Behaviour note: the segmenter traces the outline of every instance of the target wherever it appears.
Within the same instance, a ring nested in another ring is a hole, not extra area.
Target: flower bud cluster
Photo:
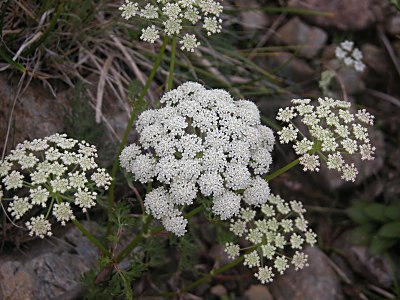
[[[133,17],[138,16],[149,22],[155,23],[143,29],[141,39],[150,43],[154,43],[160,36],[161,31],[170,36],[175,35],[180,35],[183,29],[190,28],[197,24],[198,22],[202,22],[203,29],[210,35],[221,32],[222,27],[221,25],[222,21],[220,18],[223,8],[221,4],[213,0],[181,0],[177,1],[165,0],[157,0],[157,4],[149,3],[142,5],[134,1],[126,0],[124,4],[119,8],[122,12],[122,17],[128,20]],[[185,33],[180,39],[181,49],[193,52],[200,44],[194,34]],[[162,24],[161,29],[159,24]]]
[[[258,272],[254,275],[264,284],[272,281],[276,273],[283,274],[292,264],[296,270],[301,269],[308,265],[307,260],[307,255],[300,250],[307,244],[313,246],[316,242],[316,235],[312,230],[308,228],[308,223],[304,218],[305,210],[300,202],[295,201],[287,202],[279,196],[271,194],[267,202],[261,206],[261,214],[258,216],[256,211],[248,208],[242,209],[239,215],[236,219],[231,221],[230,230],[233,233],[239,238],[244,238],[248,241],[245,248],[241,250],[240,244],[226,243],[225,251],[232,260],[240,255],[240,252],[245,252],[244,257],[244,264],[250,268],[258,268]],[[288,251],[294,253],[290,259]]]
[[[345,157],[359,153],[362,160],[374,160],[375,147],[371,146],[367,126],[373,125],[374,117],[364,109],[359,110],[355,113],[350,112],[351,102],[336,100],[326,97],[318,99],[318,104],[312,105],[310,99],[292,99],[293,106],[279,109],[276,119],[286,124],[278,134],[281,143],[287,143],[292,142],[294,150],[300,157],[299,159],[304,171],[319,171],[320,163],[320,159],[326,161],[328,169],[332,169],[338,171],[342,174],[342,179],[354,182],[357,175],[358,171],[354,164],[346,163]],[[297,118],[301,123],[301,128],[305,126],[309,132],[301,132],[294,126]],[[301,137],[298,140],[299,132]]]
[[[198,83],[188,82],[164,95],[161,100],[165,107],[144,112],[139,116],[136,126],[140,136],[140,146],[133,144],[124,149],[120,157],[121,166],[135,175],[135,179],[143,183],[158,181],[162,186],[147,194],[145,200],[145,207],[155,218],[161,219],[165,227],[179,236],[185,233],[186,222],[177,208],[193,204],[197,197],[209,197],[212,202],[212,211],[223,220],[229,219],[239,213],[242,202],[255,206],[261,205],[267,201],[269,194],[269,184],[260,177],[267,172],[272,161],[271,153],[274,143],[273,133],[268,127],[261,125],[259,111],[253,102],[242,100],[235,101],[227,91],[217,89],[208,90]]]
[[[357,48],[354,47],[354,43],[355,42],[346,40],[336,47],[335,52],[336,57],[341,61],[347,66],[349,66],[353,67],[356,71],[361,72],[365,69],[365,65],[362,61],[363,55],[361,51]]]
[[[51,215],[64,226],[67,221],[75,218],[71,205],[77,206],[84,212],[95,205],[99,189],[107,189],[111,182],[111,177],[107,174],[105,169],[99,168],[94,159],[97,157],[97,149],[92,145],[69,138],[64,134],[55,134],[43,139],[36,139],[32,141],[26,141],[16,147],[0,164],[0,181],[4,190],[12,192],[14,196],[9,199],[3,198],[3,202],[9,202],[7,210],[16,221],[30,212],[35,213],[40,212],[39,208],[46,209],[47,213],[31,218],[26,224],[31,234],[42,238],[46,235],[51,236],[51,224],[49,220]],[[3,193],[0,189],[0,195],[4,197]]]

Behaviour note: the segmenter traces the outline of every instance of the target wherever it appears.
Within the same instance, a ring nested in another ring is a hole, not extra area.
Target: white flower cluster
[[[270,194],[268,202],[261,206],[261,216],[257,217],[256,211],[249,209],[242,209],[240,214],[237,219],[231,222],[230,229],[238,238],[244,237],[251,245],[252,251],[244,255],[244,264],[250,268],[259,267],[258,272],[254,275],[264,284],[272,281],[276,272],[282,274],[292,264],[296,270],[301,269],[308,265],[307,260],[307,255],[300,251],[306,243],[312,246],[316,243],[316,234],[308,228],[308,223],[304,218],[305,210],[300,202],[294,201],[288,203],[279,196]],[[241,250],[239,244],[226,243],[225,251],[232,260],[239,256]],[[293,257],[289,259],[285,251],[291,248],[294,253]],[[247,244],[243,251],[249,248]],[[270,262],[268,265],[266,261]]]
[[[289,124],[284,127],[278,133],[281,143],[285,143],[294,142],[293,147],[295,151],[300,157],[299,159],[304,171],[319,171],[320,157],[326,162],[329,169],[337,170],[342,173],[342,179],[349,181],[355,181],[358,171],[353,163],[348,165],[344,160],[344,156],[359,153],[362,160],[370,160],[374,159],[375,147],[371,146],[367,126],[373,124],[374,117],[364,109],[358,110],[355,114],[350,111],[351,103],[346,101],[334,100],[333,98],[318,98],[318,105],[312,105],[310,99],[292,99],[293,106],[279,109],[276,119]],[[304,132],[300,132],[301,138],[298,140],[299,130],[293,125],[297,116],[300,120],[308,129],[308,135]]]
[[[336,57],[341,61],[347,66],[355,67],[354,68],[356,71],[361,72],[365,69],[365,65],[362,61],[363,55],[361,51],[357,48],[354,47],[354,43],[355,42],[346,40],[336,47],[335,52]]]
[[[136,2],[125,0],[125,3],[119,8],[122,12],[122,17],[128,20],[133,17],[138,16],[150,22],[155,22],[142,30],[141,39],[148,42],[153,43],[160,37],[160,32],[162,31],[169,36],[181,34],[182,29],[192,27],[200,21],[209,36],[210,35],[221,32],[222,27],[221,25],[222,21],[220,18],[223,8],[221,4],[213,0],[157,0],[157,5],[149,3],[142,7]],[[182,50],[193,52],[200,44],[194,34],[185,33],[179,42]],[[157,25],[162,24],[161,28]]]
[[[107,189],[111,182],[111,177],[107,174],[105,169],[99,168],[94,159],[98,156],[95,146],[69,138],[64,134],[55,134],[43,139],[36,139],[32,141],[26,141],[16,147],[0,164],[0,180],[6,191],[11,191],[16,195],[9,199],[3,198],[9,202],[7,211],[17,220],[24,216],[30,210],[37,212],[37,206],[47,209],[47,217],[51,211],[55,219],[63,225],[68,221],[75,218],[72,210],[71,203],[81,208],[83,212],[95,205],[97,193],[96,189]],[[51,235],[51,225],[48,219],[43,214],[30,219],[26,224],[31,234],[42,238],[46,235]],[[2,197],[4,192],[0,191]],[[27,195],[22,197],[18,195]]]
[[[260,176],[268,172],[272,159],[270,153],[273,149],[274,141],[272,130],[265,126],[261,125],[259,111],[255,104],[249,101],[241,100],[235,101],[228,92],[218,89],[208,90],[198,83],[188,82],[164,95],[161,100],[165,108],[144,111],[139,117],[136,126],[139,133],[141,147],[133,144],[125,148],[120,157],[121,166],[135,175],[136,179],[143,183],[156,180],[163,185],[147,195],[145,201],[146,210],[157,219],[161,219],[165,227],[179,236],[185,234],[186,220],[182,219],[181,212],[176,207],[186,205],[191,205],[197,197],[212,197],[212,211],[223,220],[229,219],[239,213],[242,201],[250,205],[257,206],[266,202],[269,195],[269,184]]]

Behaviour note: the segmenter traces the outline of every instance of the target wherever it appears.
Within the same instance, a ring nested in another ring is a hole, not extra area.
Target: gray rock
[[[246,29],[251,30],[257,29],[264,28],[270,23],[270,21],[267,16],[261,9],[259,10],[255,10],[251,9],[253,10],[240,10],[239,15],[240,24]],[[260,6],[258,2],[253,0],[239,0],[238,3],[240,7],[245,7],[260,8]]]
[[[266,286],[262,285],[251,285],[249,289],[245,292],[245,299],[250,300],[273,300],[272,296],[270,292]]]
[[[309,267],[296,271],[292,267],[282,276],[280,276],[271,284],[270,289],[275,300],[337,300],[344,299],[340,283],[325,254],[317,248],[313,247],[307,247],[305,251],[309,259]]]
[[[372,256],[367,246],[355,245],[352,241],[352,234],[350,230],[342,234],[333,244],[338,253],[342,255],[351,266],[352,270],[364,276],[376,284],[384,288],[390,287],[392,283],[391,268],[389,263],[383,255],[378,255]]]
[[[289,7],[314,10],[322,12],[328,12],[332,13],[332,16],[306,16],[307,20],[319,26],[328,27],[334,27],[341,30],[363,30],[370,26],[376,19],[371,8],[373,0],[365,0],[361,1],[357,0],[341,0],[337,1],[327,0],[290,0],[288,4]]]
[[[52,300],[57,298],[65,300],[73,299],[82,292],[83,288],[80,281],[82,274],[90,269],[95,263],[98,256],[97,249],[74,227],[70,227],[60,239],[51,239],[51,243],[45,240],[40,241],[29,249],[26,256],[16,253],[11,256],[4,256],[0,257],[0,299],[5,300]],[[93,234],[99,231],[94,223],[83,222],[84,227],[89,228]]]
[[[62,117],[68,102],[63,97],[54,98],[49,91],[33,81],[26,90],[17,100],[13,114],[12,124],[10,134],[9,142],[19,143],[27,139],[41,138],[57,132],[61,132],[63,128]],[[0,77],[0,129],[1,145],[4,145],[8,124],[9,116],[14,100],[18,82],[15,78],[11,79],[6,76],[6,73],[1,73]]]
[[[364,57],[363,59],[365,64],[371,69],[380,75],[385,75],[387,76],[390,66],[386,58],[385,51],[382,49],[374,45],[370,44],[364,44],[361,48]],[[400,22],[400,17],[399,20]]]
[[[277,39],[288,45],[298,45],[301,47],[298,53],[301,56],[308,58],[312,58],[316,56],[327,40],[327,35],[322,29],[315,27],[310,26],[303,22],[297,17],[295,17],[290,20],[278,30],[276,35]]]
[[[386,24],[386,29],[390,34],[395,35],[399,35],[400,33],[400,15],[397,14],[389,18]]]
[[[358,72],[352,67],[342,66],[337,73],[340,78],[342,81],[346,90],[347,94],[352,95],[359,93],[360,93],[365,90],[366,87],[364,82],[362,78],[362,73]]]
[[[280,71],[277,72],[285,78],[293,81],[296,83],[300,83],[308,81],[312,79],[315,74],[314,70],[303,60],[290,53],[286,52],[280,52],[275,55],[269,58],[267,62],[271,68],[276,68]]]

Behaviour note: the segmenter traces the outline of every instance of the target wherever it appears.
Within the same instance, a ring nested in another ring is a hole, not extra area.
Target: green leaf
[[[370,223],[367,223],[362,225],[355,228],[352,232],[352,242],[356,243],[357,244],[367,245],[371,243],[372,238],[375,234],[377,229],[374,225]]]
[[[377,235],[373,237],[373,238],[370,245],[370,250],[373,255],[379,254],[387,250],[391,247],[396,243],[396,239],[392,239],[380,237],[381,236]]]
[[[18,70],[23,73],[27,72],[26,71],[25,67],[12,59],[8,54],[4,48],[2,47],[0,47],[0,57],[4,59],[5,61]]]
[[[396,9],[400,11],[400,2],[397,0],[389,0],[390,3],[396,7]]]
[[[396,221],[400,221],[400,204],[396,203],[386,207],[385,212],[386,217],[391,220]]]
[[[396,221],[398,222],[394,222],[388,223],[382,226],[379,231],[379,235],[383,237],[392,238],[400,238],[400,221]]]
[[[367,203],[359,202],[355,202],[350,208],[346,209],[346,212],[350,219],[354,222],[358,224],[369,223],[370,219],[364,212],[365,207],[369,204]]]
[[[373,203],[375,204],[371,204],[364,208],[364,211],[367,216],[371,219],[376,221],[383,222],[387,221],[387,218],[385,213],[386,207],[385,205],[377,203]]]

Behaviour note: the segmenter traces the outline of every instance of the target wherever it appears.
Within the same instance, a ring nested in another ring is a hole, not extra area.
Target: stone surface
[[[251,285],[249,289],[245,292],[245,299],[248,300],[273,300],[272,296],[270,292],[266,286],[262,285]]]
[[[278,276],[269,287],[275,300],[340,300],[344,298],[339,280],[329,263],[328,259],[322,251],[314,247],[309,247],[304,250],[308,256],[309,262],[309,267],[296,271],[292,267],[282,276]]]
[[[296,272],[292,266],[283,276],[278,276],[272,284],[271,283],[270,289],[275,300],[339,300],[344,299],[340,283],[325,254],[317,248],[307,247],[305,251],[309,258],[309,267],[308,267]]]
[[[315,74],[314,70],[303,60],[294,56],[293,54],[286,52],[279,52],[267,59],[267,63],[269,67],[277,70],[277,74],[281,75],[283,78],[294,81],[296,83],[301,83],[306,82],[312,80]]]
[[[352,67],[342,66],[337,73],[340,78],[341,79],[346,91],[347,95],[352,95],[363,92],[364,91],[366,87],[364,82],[362,78],[362,73],[357,71]],[[337,87],[338,90],[340,90],[340,87]]]
[[[222,298],[227,296],[228,292],[227,290],[223,285],[219,284],[220,285],[213,286],[210,291],[211,294],[219,297]]]
[[[368,28],[376,19],[372,10],[371,9],[373,0],[365,0],[361,1],[357,0],[290,0],[288,4],[289,7],[314,10],[322,12],[331,12],[333,16],[305,16],[309,21],[319,26],[328,27],[333,27],[342,30],[362,30]]]
[[[49,91],[41,86],[37,82],[32,81],[24,93],[17,99],[11,124],[8,146],[13,148],[13,146],[27,139],[41,138],[57,132],[61,132],[63,128],[62,117],[64,114],[67,103],[64,97],[53,97]],[[9,78],[6,73],[0,73],[0,151],[4,144],[8,126],[8,122],[11,109],[13,105],[17,88],[18,82],[16,78]]]
[[[285,24],[277,31],[276,36],[277,39],[287,45],[295,45],[301,47],[297,52],[300,56],[308,58],[312,58],[316,56],[326,42],[327,40],[327,35],[321,28],[313,27],[308,25],[302,21],[298,17],[294,17]]]
[[[386,58],[385,52],[383,49],[376,46],[372,44],[366,44],[362,45],[361,49],[364,57],[363,60],[366,65],[372,70],[380,75],[386,75],[388,74],[388,70],[390,66]]]
[[[17,99],[12,116],[11,128],[7,146],[11,150],[15,145],[26,140],[31,140],[35,138],[42,138],[55,133],[60,133],[64,131],[64,119],[65,113],[69,108],[69,99],[75,96],[76,92],[72,89],[62,91],[55,97],[49,89],[39,84],[39,82],[32,80],[24,92]],[[129,118],[129,105],[116,100],[114,95],[106,89],[104,95],[102,110],[105,120],[105,133],[101,140],[106,144],[122,136]],[[4,146],[11,109],[13,105],[19,79],[5,73],[0,73],[0,152]],[[93,88],[93,84],[88,83],[88,89],[92,95],[95,95]],[[89,83],[91,78],[87,78]]]
[[[400,15],[397,14],[389,18],[386,24],[386,29],[390,34],[395,35],[399,35],[400,33]]]
[[[254,9],[250,10],[243,9],[245,10],[240,10],[239,17],[240,23],[245,29],[250,30],[265,28],[270,22],[267,16],[261,9],[259,10]],[[239,7],[243,7],[244,8],[249,7],[256,8],[260,8],[259,2],[252,0],[239,0],[238,3]]]
[[[46,240],[42,240],[35,244],[23,255],[16,253],[6,256],[4,255],[0,257],[0,299],[5,300],[51,300],[59,298],[65,300],[75,299],[82,291],[83,288],[80,282],[81,275],[90,269],[95,263],[98,256],[97,250],[74,226],[67,230],[65,234],[59,238],[52,238],[50,243]],[[97,226],[93,223],[83,222],[83,225],[93,233],[97,230]]]
[[[372,282],[382,287],[387,288],[391,286],[392,282],[391,270],[390,265],[383,255],[378,255],[372,256],[367,246],[355,245],[352,241],[352,235],[351,231],[347,231],[336,239],[333,245],[337,251],[337,252],[341,254],[351,266],[351,269],[356,272],[367,278]]]

